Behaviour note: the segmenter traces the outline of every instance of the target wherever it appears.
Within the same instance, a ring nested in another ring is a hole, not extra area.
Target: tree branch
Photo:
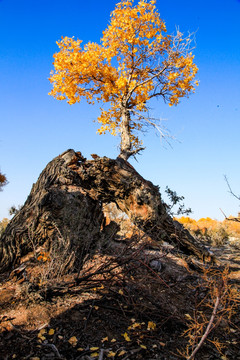
[[[214,319],[215,319],[219,305],[220,301],[220,297],[218,296],[217,295],[214,307],[210,320],[206,329],[200,341],[193,352],[192,353],[187,359],[188,360],[189,360],[193,359],[196,354],[204,342],[211,331],[213,327],[212,327]]]
[[[139,113],[136,111],[131,109],[132,112],[138,116],[139,116],[139,119],[143,119],[145,121],[150,125],[154,127],[160,135],[160,137],[165,139],[168,144],[170,145],[170,144],[167,139],[168,138],[174,139],[174,137],[169,134],[167,129],[166,128],[164,132],[164,129],[157,125],[155,121],[160,121],[160,119],[156,119],[148,117],[143,116],[143,114]]]
[[[224,175],[224,178],[227,184],[230,194],[234,196],[236,199],[240,200],[240,195],[238,196],[233,192],[228,180],[226,175]]]
[[[167,69],[167,65],[164,66],[164,67],[155,74],[151,76],[151,77],[140,83],[136,84],[136,85],[129,93],[127,99],[128,102],[131,97],[133,93],[138,87],[142,86],[151,81],[155,78],[159,76]]]

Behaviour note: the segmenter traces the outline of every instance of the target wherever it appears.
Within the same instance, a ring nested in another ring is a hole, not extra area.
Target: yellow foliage
[[[193,91],[197,83],[193,81],[198,69],[193,61],[194,57],[190,51],[189,38],[185,39],[179,32],[174,36],[167,35],[165,23],[160,17],[155,5],[156,1],[140,0],[135,6],[132,0],[122,0],[117,4],[115,9],[111,14],[110,22],[102,37],[100,44],[90,42],[82,47],[82,41],[66,37],[57,42],[60,51],[54,55],[54,69],[51,73],[50,81],[54,87],[49,94],[60,100],[66,100],[70,105],[79,102],[83,96],[91,105],[96,101],[110,104],[108,110],[102,110],[98,120],[101,125],[98,131],[99,135],[109,131],[113,136],[121,132],[121,122],[123,109],[127,109],[135,120],[130,123],[131,142],[133,147],[137,148],[141,142],[133,132],[141,130],[144,119],[143,115],[147,110],[146,104],[152,97],[161,96],[168,102],[170,106],[178,104],[180,98],[186,96]]]
[[[3,218],[1,222],[0,220],[0,235],[2,235],[2,234],[6,228],[9,222],[9,219],[5,218]]]
[[[211,217],[202,218],[195,220],[188,217],[180,217],[182,218],[175,219],[182,224],[190,231],[198,235],[211,238],[216,239],[217,236],[222,237],[222,240],[225,240],[230,237],[234,237],[239,238],[240,236],[240,222],[226,220],[222,221],[218,221],[210,218]]]

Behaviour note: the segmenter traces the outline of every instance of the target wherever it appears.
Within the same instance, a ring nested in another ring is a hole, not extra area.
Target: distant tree
[[[0,236],[2,235],[6,228],[9,222],[9,219],[5,218],[3,218],[0,222]]]
[[[0,172],[0,191],[2,191],[3,186],[5,186],[8,182],[6,176]]]
[[[156,1],[140,0],[137,5],[133,5],[134,0],[122,0],[117,4],[115,9],[111,14],[110,24],[104,32],[100,44],[89,42],[81,49],[82,41],[66,37],[57,43],[60,49],[54,56],[54,70],[51,74],[50,81],[54,86],[50,94],[59,100],[66,100],[70,105],[79,102],[84,96],[89,104],[94,104],[94,100],[109,104],[107,110],[102,109],[98,120],[101,125],[97,133],[102,134],[108,131],[113,135],[120,134],[121,139],[120,152],[120,157],[126,160],[131,156],[143,149],[142,144],[137,132],[144,131],[146,125],[152,126],[164,135],[157,119],[151,118],[148,114],[149,109],[147,105],[150,99],[160,97],[171,106],[178,104],[180,98],[187,96],[193,91],[198,82],[193,80],[198,70],[193,61],[194,57],[191,51],[191,35],[183,39],[183,34],[177,31],[176,35],[167,35],[165,23],[160,17],[155,5]]]

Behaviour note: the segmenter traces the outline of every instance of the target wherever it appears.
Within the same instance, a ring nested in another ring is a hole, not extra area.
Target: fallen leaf
[[[122,335],[126,341],[130,342],[131,340],[127,333],[126,332],[123,334]]]
[[[109,352],[107,355],[107,357],[114,357],[116,354],[116,352],[110,351]]]
[[[185,316],[188,320],[192,320],[192,318],[189,314],[185,314]]]
[[[51,328],[48,333],[49,335],[53,335],[55,332],[55,330]]]
[[[46,337],[40,334],[38,334],[38,338],[43,341],[46,340]]]
[[[140,347],[143,349],[147,349],[147,347],[146,346],[141,344]]]
[[[127,352],[125,350],[121,350],[118,354],[118,356],[121,356],[125,354]]]
[[[155,323],[151,321],[148,322],[147,330],[155,330],[156,328],[156,323]]]
[[[107,336],[100,341],[102,342],[108,341],[108,336]]]
[[[90,351],[94,351],[99,350],[99,347],[92,347],[91,346]]]
[[[76,346],[78,341],[76,337],[77,336],[74,336],[72,337],[67,341],[73,346]]]
[[[45,334],[47,332],[45,328],[44,328],[40,330],[39,333],[41,335]]]
[[[117,341],[117,340],[113,338],[111,341],[113,343]]]
[[[134,323],[128,327],[128,330],[132,330],[136,328],[141,328],[141,324],[139,323]]]
[[[98,357],[99,353],[97,352],[92,353],[90,354],[92,358],[93,357]]]

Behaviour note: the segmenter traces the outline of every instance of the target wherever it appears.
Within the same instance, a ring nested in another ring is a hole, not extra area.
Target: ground
[[[175,252],[168,244],[158,245],[134,238],[125,241],[114,240],[107,246],[88,258],[80,272],[64,274],[48,254],[42,252],[30,254],[22,261],[22,265],[10,274],[2,274],[0,288],[0,358],[4,360],[19,359],[45,360],[50,359],[84,360],[95,359],[99,360],[110,359],[148,359],[188,359],[199,343],[213,317],[211,330],[193,359],[240,359],[240,330],[239,303],[240,265],[239,248],[227,244],[221,248],[212,249],[217,259],[215,265],[205,264]],[[217,296],[221,301],[214,314]]]

